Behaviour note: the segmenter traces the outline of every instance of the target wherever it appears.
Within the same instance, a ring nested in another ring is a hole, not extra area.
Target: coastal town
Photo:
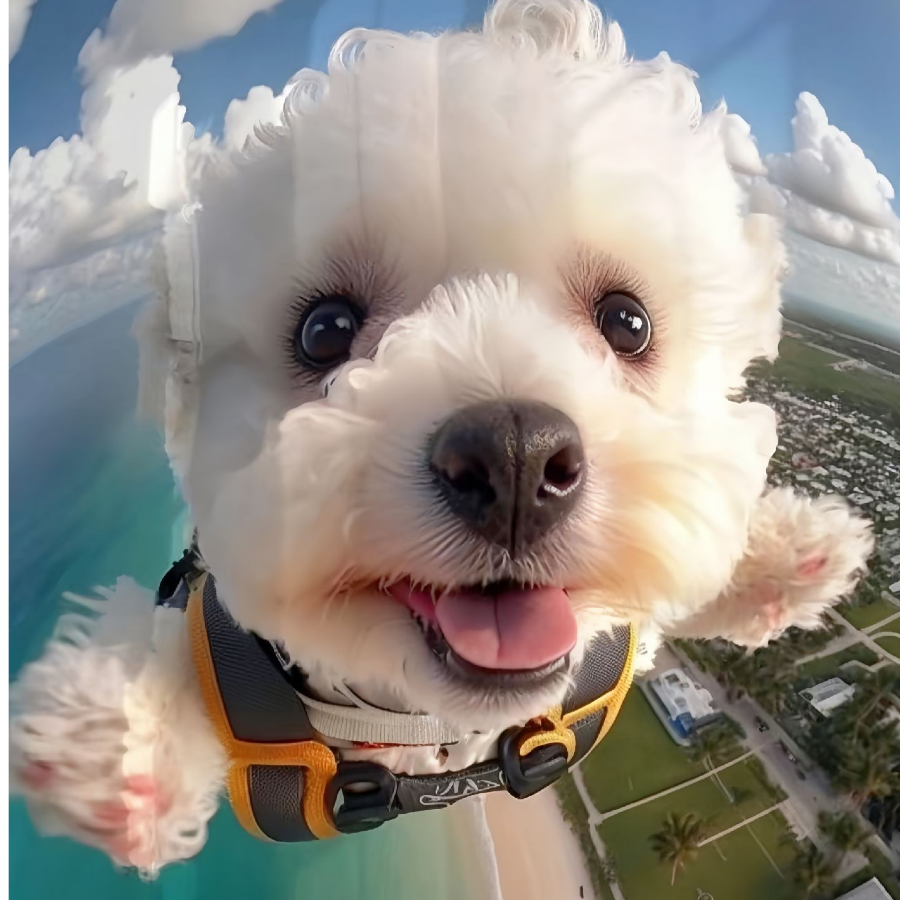
[[[811,495],[840,493],[872,521],[878,546],[852,598],[830,611],[818,631],[793,631],[753,654],[724,641],[670,641],[658,652],[653,670],[638,679],[609,737],[557,787],[561,810],[582,847],[591,881],[582,894],[602,900],[643,900],[665,896],[680,900],[900,900],[900,364],[892,368],[893,351],[878,347],[874,363],[863,345],[788,322],[778,362],[752,370],[746,395],[774,407],[779,419],[779,444],[770,466],[769,483],[790,485]]]

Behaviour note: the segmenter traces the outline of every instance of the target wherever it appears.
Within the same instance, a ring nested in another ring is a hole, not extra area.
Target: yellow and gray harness
[[[240,628],[217,598],[214,577],[195,568],[196,554],[189,550],[165,577],[159,591],[159,604],[186,608],[193,658],[206,707],[230,760],[227,782],[231,804],[243,828],[261,839],[288,842],[322,839],[371,829],[402,814],[448,806],[469,796],[503,789],[521,799],[546,788],[591,751],[610,730],[632,682],[637,629],[626,624],[594,637],[561,705],[522,727],[510,728],[500,736],[497,757],[452,772],[413,776],[398,774],[375,762],[340,760],[340,750],[329,747],[311,723],[299,668],[286,668],[277,647]]]

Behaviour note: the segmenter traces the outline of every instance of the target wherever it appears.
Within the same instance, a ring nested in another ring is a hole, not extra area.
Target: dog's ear
[[[728,587],[718,598],[690,617],[665,630],[668,635],[693,638],[725,638],[746,647],[763,646],[790,627],[815,628],[820,626],[822,612],[852,591],[874,547],[871,525],[838,496],[825,496],[812,499],[789,488],[777,488],[761,497],[752,515],[745,554],[738,563]]]

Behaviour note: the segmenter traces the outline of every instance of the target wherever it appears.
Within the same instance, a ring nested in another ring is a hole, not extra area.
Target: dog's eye
[[[595,306],[594,315],[597,327],[609,345],[617,355],[629,358],[635,358],[644,354],[650,346],[652,327],[649,316],[643,306],[631,296],[623,293],[612,292],[603,296]]]
[[[361,327],[363,317],[357,305],[345,297],[332,295],[322,298],[309,305],[295,331],[293,341],[295,354],[299,362],[317,369],[327,370],[348,359],[353,341]]]

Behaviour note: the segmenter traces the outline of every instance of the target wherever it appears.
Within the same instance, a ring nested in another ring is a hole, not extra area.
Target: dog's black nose
[[[452,512],[474,531],[492,543],[508,549],[512,555],[521,555],[559,524],[574,507],[583,487],[585,463],[583,448],[576,424],[560,411],[542,403],[525,401],[492,401],[466,407],[441,424],[431,443],[430,462],[440,493]]]

